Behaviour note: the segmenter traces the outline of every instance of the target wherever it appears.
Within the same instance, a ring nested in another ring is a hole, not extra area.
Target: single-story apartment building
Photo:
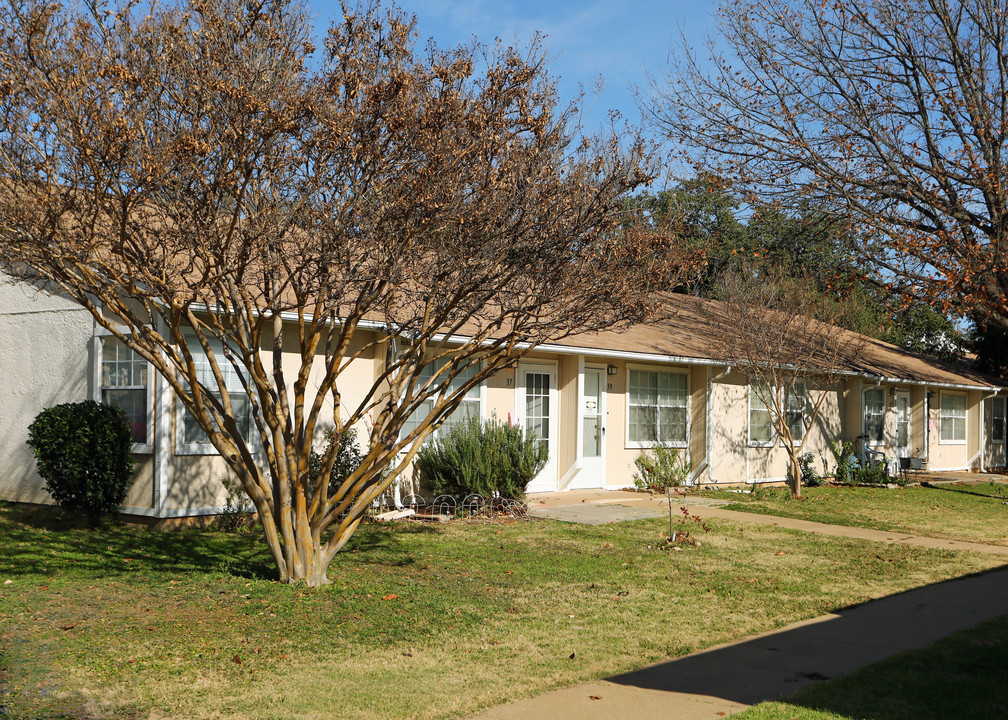
[[[717,355],[706,318],[714,302],[689,296],[673,296],[674,314],[663,320],[620,332],[591,333],[540,347],[472,390],[456,412],[506,419],[533,429],[549,444],[549,463],[528,487],[529,492],[624,488],[632,484],[636,458],[660,440],[684,449],[692,465],[694,481],[703,485],[784,481],[788,457],[778,438],[768,431],[766,411],[740,373]],[[132,421],[138,475],[123,509],[130,514],[159,518],[212,514],[224,509],[226,467],[162,379],[146,363],[100,328],[86,310],[58,293],[10,281],[0,283],[0,363],[7,377],[0,391],[0,455],[5,471],[0,477],[0,499],[47,503],[48,497],[26,442],[28,425],[42,408],[90,398],[120,404]],[[997,380],[875,340],[865,338],[832,387],[807,391],[828,393],[816,422],[809,428],[805,451],[831,459],[828,440],[858,440],[858,451],[877,450],[890,458],[919,457],[930,470],[981,470],[1005,465],[1006,390]],[[358,358],[346,393],[371,386],[386,356],[378,351]]]

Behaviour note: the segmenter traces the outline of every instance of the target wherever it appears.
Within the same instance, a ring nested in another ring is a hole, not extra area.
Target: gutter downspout
[[[710,460],[711,454],[711,410],[712,406],[711,397],[713,383],[730,373],[731,369],[731,365],[726,365],[724,370],[715,376],[712,376],[712,370],[711,366],[707,366],[707,376],[705,402],[705,459],[707,483],[712,484],[717,482],[712,478],[712,473]],[[748,476],[748,464],[747,466],[747,478]],[[747,454],[747,464],[748,462],[748,452]],[[698,469],[702,472],[702,468]]]

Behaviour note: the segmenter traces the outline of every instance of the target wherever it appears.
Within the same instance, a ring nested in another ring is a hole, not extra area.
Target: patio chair
[[[869,448],[864,448],[865,464],[867,468],[875,465],[878,463],[882,463],[885,469],[887,477],[891,475],[891,469],[887,456],[881,451],[873,450]]]

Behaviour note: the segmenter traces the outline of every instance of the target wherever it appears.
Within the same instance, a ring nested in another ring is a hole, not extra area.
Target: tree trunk
[[[788,485],[791,491],[793,498],[799,498],[801,495],[801,478],[800,469],[797,462],[797,457],[793,457],[790,464],[788,476]]]
[[[283,580],[291,584],[303,583],[310,587],[318,587],[328,583],[327,571],[329,563],[326,552],[321,546],[319,539],[311,534],[296,533],[295,546],[285,553],[286,576]]]

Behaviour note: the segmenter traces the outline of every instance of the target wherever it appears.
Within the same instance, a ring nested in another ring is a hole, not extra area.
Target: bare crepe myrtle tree
[[[797,210],[803,206],[829,211],[859,231],[872,277],[904,293],[908,303],[918,296],[947,311],[979,317],[988,327],[1008,328],[1008,157],[1008,5],[1002,0],[732,0],[719,5],[719,33],[705,53],[683,44],[667,74],[654,82],[643,107],[674,145],[681,158],[699,170],[717,173],[751,198]]]
[[[800,459],[813,426],[817,423],[824,405],[862,344],[863,336],[837,327],[851,307],[819,293],[810,281],[766,268],[742,264],[739,268],[722,276],[716,289],[721,302],[711,308],[707,321],[720,357],[744,378],[752,392],[765,408],[769,422],[767,442],[772,446],[780,442],[789,459],[788,484],[794,498],[801,494]]]
[[[65,7],[35,0],[9,0],[0,6],[0,268],[20,279],[53,283],[91,312],[100,325],[153,366],[241,483],[258,512],[281,581],[318,585],[369,506],[408,466],[423,441],[477,383],[537,345],[576,332],[619,327],[648,318],[654,293],[679,271],[672,235],[627,214],[621,197],[654,177],[653,155],[638,136],[576,138],[577,105],[560,106],[537,42],[524,49],[480,46],[417,49],[414,22],[394,7],[346,5],[316,54],[305,7],[285,2],[202,0],[173,4]],[[322,478],[330,474],[341,434],[354,427],[368,428],[364,462],[334,490],[308,477],[311,445],[330,427],[336,435],[322,461]],[[374,365],[374,381],[361,395],[349,368]],[[406,422],[418,408],[428,409],[416,426]]]

